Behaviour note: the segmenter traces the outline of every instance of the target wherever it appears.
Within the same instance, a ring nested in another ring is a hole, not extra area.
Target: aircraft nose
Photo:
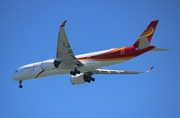
[[[15,74],[12,75],[12,80],[16,80]]]
[[[18,73],[14,73],[12,77],[12,80],[18,81],[19,79],[18,75],[16,74]]]

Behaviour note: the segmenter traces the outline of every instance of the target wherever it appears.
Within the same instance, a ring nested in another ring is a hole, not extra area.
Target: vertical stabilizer
[[[155,31],[158,21],[159,20],[155,20],[151,22],[141,35],[138,39],[133,45],[135,48],[142,49],[148,47],[150,44],[150,42]]]

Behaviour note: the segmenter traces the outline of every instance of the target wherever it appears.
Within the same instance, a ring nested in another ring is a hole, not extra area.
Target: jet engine
[[[72,75],[70,79],[70,80],[72,84],[76,85],[83,84],[85,82],[91,83],[89,82],[94,81],[96,80],[92,77],[90,76],[85,75],[87,74],[81,73],[79,74],[74,75],[76,76]]]
[[[84,73],[80,73],[82,74],[77,74],[74,76],[73,74],[70,79],[71,83],[75,85],[82,84],[86,81],[84,81],[84,75],[85,77]]]
[[[60,66],[60,61],[52,60],[46,60],[42,62],[41,63],[41,68],[44,70],[50,70],[56,68],[58,68],[59,64]]]

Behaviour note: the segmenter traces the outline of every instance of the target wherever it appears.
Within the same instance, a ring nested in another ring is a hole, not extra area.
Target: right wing
[[[56,56],[56,60],[61,62],[61,64],[59,64],[65,68],[67,68],[75,66],[82,66],[83,64],[76,58],[70,45],[65,31],[64,27],[67,21],[68,20],[65,20],[60,27],[60,29],[58,35],[58,40],[57,49]]]
[[[154,67],[149,68],[147,71],[143,72],[134,71],[120,70],[115,70],[101,69],[97,69],[93,71],[92,70],[92,74],[138,74],[150,72],[153,68]]]

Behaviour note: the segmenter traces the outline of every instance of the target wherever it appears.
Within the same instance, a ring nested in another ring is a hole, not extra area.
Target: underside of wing
[[[57,51],[56,55],[56,59],[57,61],[61,61],[61,64],[65,66],[66,67],[73,66],[71,65],[75,66],[79,66],[83,65],[75,56],[71,47],[68,40],[64,27],[67,21],[68,20],[65,20],[60,27],[60,29],[58,35]]]
[[[97,69],[93,71],[92,70],[92,74],[137,74],[146,73],[151,71],[153,67],[151,67],[151,68],[144,72],[134,71],[120,70],[115,70],[101,69]]]
[[[133,71],[119,70],[114,70],[102,69],[98,69],[91,71],[83,73],[78,74],[73,76],[71,76],[71,83],[74,85],[82,84],[82,83],[86,82],[90,83],[91,81],[95,81],[95,78],[92,77],[93,74],[137,74],[150,72],[153,68],[153,67],[149,68],[147,71],[143,72]]]

